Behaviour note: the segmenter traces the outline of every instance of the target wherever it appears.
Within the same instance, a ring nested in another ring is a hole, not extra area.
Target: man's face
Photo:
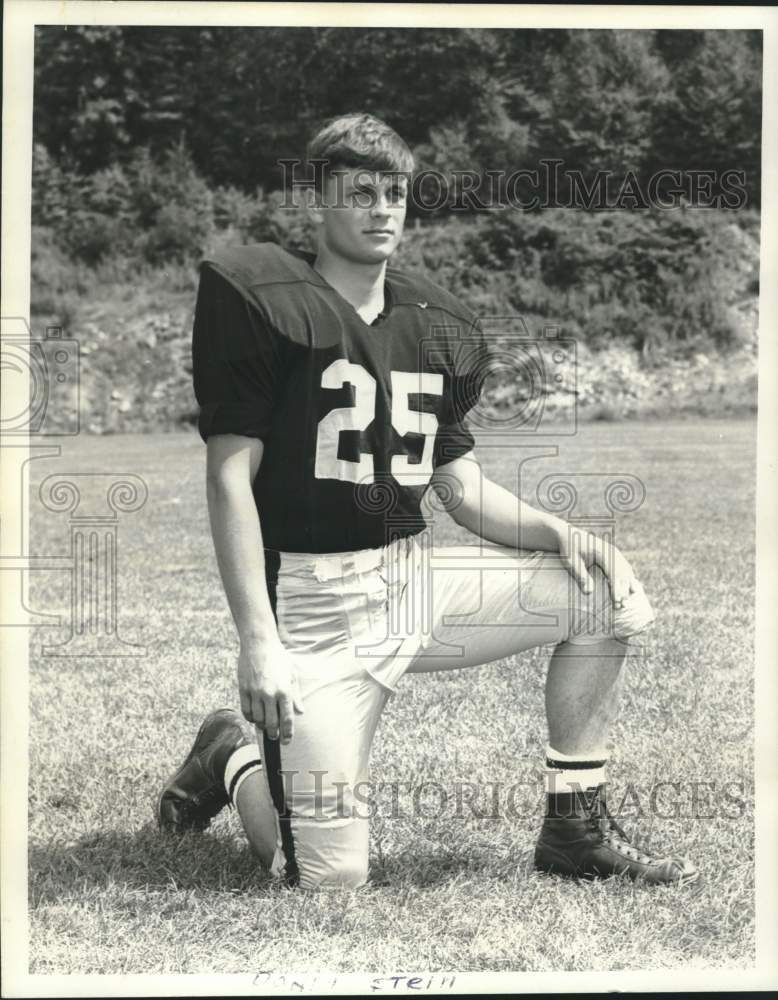
[[[325,179],[321,200],[314,212],[314,218],[319,224],[319,238],[332,253],[353,263],[366,264],[380,263],[388,259],[397,246],[402,235],[406,211],[407,191],[407,177],[395,174],[378,174],[362,168],[338,170]]]

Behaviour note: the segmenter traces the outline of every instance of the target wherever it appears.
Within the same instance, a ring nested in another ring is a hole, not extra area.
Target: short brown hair
[[[306,155],[309,166],[313,166],[318,186],[324,175],[338,168],[362,167],[374,173],[399,173],[410,174],[414,167],[414,158],[405,141],[387,124],[373,115],[357,112],[331,118],[320,127],[307,146]]]

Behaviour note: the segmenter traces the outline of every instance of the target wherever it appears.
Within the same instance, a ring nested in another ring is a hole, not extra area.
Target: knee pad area
[[[299,829],[296,856],[299,874],[299,887],[303,889],[335,888],[354,889],[364,885],[368,876],[368,846],[365,832],[360,827],[364,825],[363,821],[352,821],[350,825],[341,822],[336,825],[328,824],[319,824],[314,828]]]
[[[592,643],[608,638],[614,638],[624,642],[648,629],[655,622],[655,613],[639,581],[635,591],[626,598],[621,609],[613,606],[608,578],[598,566],[592,566],[589,571],[594,581],[594,588],[591,595],[581,595],[581,602],[573,616],[574,626],[570,642]]]
[[[334,888],[356,889],[367,881],[368,867],[369,822],[366,814],[355,808],[347,796],[345,809],[342,800],[336,804],[327,790],[318,803],[320,808],[305,815],[298,812],[291,820],[292,840],[296,866],[299,873],[298,886],[303,889]]]
[[[642,586],[638,581],[637,590],[626,599],[621,609],[614,609],[614,633],[618,639],[626,640],[641,633],[653,625],[655,618],[655,614]]]

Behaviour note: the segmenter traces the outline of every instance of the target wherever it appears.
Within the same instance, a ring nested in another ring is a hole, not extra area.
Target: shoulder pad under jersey
[[[449,321],[457,321],[464,324],[470,329],[477,321],[475,314],[455,295],[423,276],[390,267],[386,270],[397,298],[395,304],[421,306],[428,311],[436,310],[447,316]]]
[[[294,254],[272,242],[247,245],[238,245],[223,247],[204,259],[203,263],[208,263],[239,287],[249,291],[254,287],[277,283],[307,282],[314,284],[324,284],[311,268],[308,258],[312,260],[314,255]]]
[[[202,263],[211,267],[231,284],[250,303],[258,308],[268,323],[287,339],[300,344],[308,344],[310,315],[321,316],[326,310],[328,284],[311,268],[315,255],[288,251],[274,243],[255,244],[224,247],[205,258]],[[326,333],[328,324],[320,324]]]

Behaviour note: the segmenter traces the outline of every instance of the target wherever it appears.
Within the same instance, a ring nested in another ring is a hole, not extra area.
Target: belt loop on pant
[[[342,576],[342,563],[338,555],[323,555],[316,558],[313,563],[313,573],[317,581],[321,582],[325,582]]]

